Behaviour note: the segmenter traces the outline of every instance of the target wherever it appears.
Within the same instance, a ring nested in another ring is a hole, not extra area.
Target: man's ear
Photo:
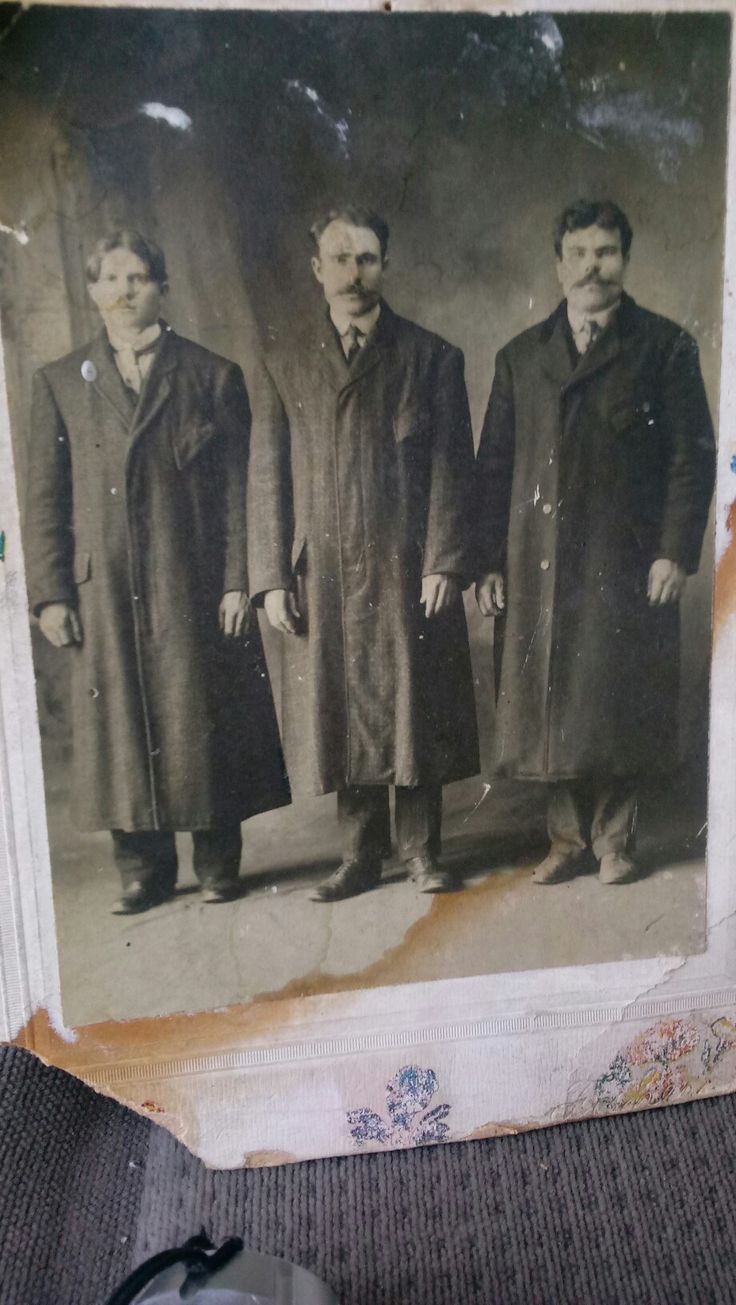
[[[162,299],[169,294],[169,285],[168,281],[167,281],[160,284],[159,288]]]
[[[311,257],[311,266],[315,277],[320,284],[324,284],[324,279],[322,274],[321,261],[317,255]]]
[[[563,261],[561,257],[557,255],[556,260],[556,271],[558,282],[563,286]]]
[[[98,298],[99,286],[99,282],[95,281],[87,281],[87,291],[90,298],[96,307],[99,308]]]

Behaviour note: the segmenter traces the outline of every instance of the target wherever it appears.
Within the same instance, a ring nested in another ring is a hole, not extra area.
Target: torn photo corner
[[[212,1167],[235,1167],[492,1136],[565,1120],[687,1101],[736,1087],[736,604],[733,257],[732,6],[626,4],[605,13],[569,3],[535,10],[358,4],[326,8],[0,6],[0,531],[0,1034],[169,1128]]]

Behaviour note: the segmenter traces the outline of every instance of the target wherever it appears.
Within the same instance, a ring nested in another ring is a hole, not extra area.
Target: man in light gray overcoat
[[[562,212],[555,229],[557,272],[565,297],[549,318],[517,336],[500,351],[478,455],[476,517],[480,577],[476,592],[482,614],[495,617],[498,699],[494,745],[496,774],[541,781],[547,786],[550,851],[534,872],[535,883],[555,884],[587,869],[594,857],[604,884],[623,884],[636,877],[635,840],[639,788],[646,776],[671,772],[678,761],[679,665],[679,604],[688,577],[697,571],[714,479],[714,436],[694,339],[676,323],[641,307],[622,290],[633,233],[623,210],[609,201],[581,201]]]
[[[383,859],[390,854],[389,785],[396,787],[396,828],[400,856],[420,891],[439,892],[455,886],[439,864],[442,785],[478,772],[476,716],[462,590],[473,570],[467,522],[474,453],[461,352],[438,337],[395,314],[381,297],[388,238],[386,222],[369,211],[347,208],[331,212],[313,227],[313,271],[325,294],[326,306],[298,337],[271,351],[253,429],[248,511],[251,594],[283,636],[283,738],[289,776],[294,793],[336,793],[344,846],[341,866],[312,896],[329,902],[364,891],[379,883]]]
[[[174,830],[192,830],[194,864],[206,902],[224,901],[236,894],[241,852],[241,820],[289,801],[273,704],[257,627],[248,620],[245,508],[250,408],[240,368],[178,335],[158,317],[167,282],[164,256],[158,247],[134,231],[121,231],[100,242],[87,265],[89,289],[105,326],[92,342],[40,370],[34,380],[24,552],[31,605],[45,637],[72,659],[73,814],[80,830],[110,829],[123,890],[115,911],[123,915],[149,909],[173,895],[177,873]]]

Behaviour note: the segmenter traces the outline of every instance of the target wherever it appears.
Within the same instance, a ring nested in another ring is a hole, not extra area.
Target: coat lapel
[[[542,358],[543,369],[555,384],[555,388],[563,390],[570,381],[573,371],[566,322],[566,304],[564,300],[548,321],[549,333],[547,340],[543,347]]]
[[[381,311],[374,333],[349,365],[328,316],[323,317],[317,336],[316,343],[322,372],[332,388],[339,392],[352,387],[360,381],[382,361],[391,339],[394,315],[386,304],[382,302]]]
[[[124,383],[116,365],[114,354],[104,329],[96,338],[90,350],[89,361],[94,365],[95,377],[91,382],[93,389],[111,406],[134,439],[154,420],[169,397],[171,390],[171,374],[177,363],[176,334],[164,324],[163,336],[148,374],[143,383],[140,395],[136,397]]]
[[[393,337],[394,314],[383,301],[380,315],[374,331],[366,343],[350,365],[346,367],[343,384],[343,388],[349,388],[359,382],[383,360]]]
[[[115,412],[127,430],[131,427],[136,405],[135,397],[126,387],[116,365],[113,352],[104,329],[93,342],[90,348],[88,361],[94,369],[94,378],[90,380],[91,387]]]
[[[572,365],[566,317],[567,313],[566,301],[562,301],[550,319],[550,333],[544,349],[543,360],[544,369],[560,389],[565,392],[577,386],[610,365],[619,355],[630,325],[631,309],[634,301],[624,294],[621,306],[614,320],[600,338],[581,358],[576,367]]]
[[[171,328],[164,324],[163,335],[149,372],[143,383],[133,418],[131,432],[133,439],[137,439],[153,422],[170,396],[172,388],[172,373],[176,367],[178,359],[178,338]]]
[[[600,339],[593,343],[582,357],[572,373],[567,384],[567,388],[571,388],[585,381],[613,362],[621,351],[620,309],[614,321],[610,323]]]
[[[333,390],[338,391],[343,388],[349,375],[348,365],[333,327],[326,315],[322,315],[314,334],[315,349],[320,369],[325,379]]]

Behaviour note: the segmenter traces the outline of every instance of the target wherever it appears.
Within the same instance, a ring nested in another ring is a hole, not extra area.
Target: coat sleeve
[[[497,355],[493,385],[483,425],[476,463],[473,509],[478,575],[505,571],[515,452],[515,425],[512,376],[506,353],[502,351]]]
[[[289,589],[293,583],[291,552],[294,529],[294,518],[289,423],[278,388],[268,367],[262,363],[254,373],[252,386],[253,404],[253,421],[248,486],[248,511],[249,587],[253,602],[261,602],[266,592],[275,589]]]
[[[233,364],[225,369],[217,387],[215,403],[215,424],[223,439],[225,472],[224,483],[224,562],[223,591],[247,591],[246,489],[251,416],[249,399],[241,369]]]
[[[668,448],[668,463],[658,556],[679,563],[689,575],[697,572],[715,479],[716,460],[714,432],[700,367],[697,344],[686,332],[681,331],[665,363],[660,398],[660,417]]]
[[[469,405],[464,377],[464,358],[459,350],[451,349],[440,359],[436,385],[428,515],[423,560],[423,575],[455,574],[465,586],[471,581],[475,570],[472,554],[472,536],[469,527],[469,505],[472,482],[474,451]]]
[[[75,604],[78,596],[74,580],[74,548],[71,456],[67,430],[47,377],[40,370],[33,378],[24,537],[24,550],[29,600],[32,612],[37,615],[46,604],[57,602]]]

